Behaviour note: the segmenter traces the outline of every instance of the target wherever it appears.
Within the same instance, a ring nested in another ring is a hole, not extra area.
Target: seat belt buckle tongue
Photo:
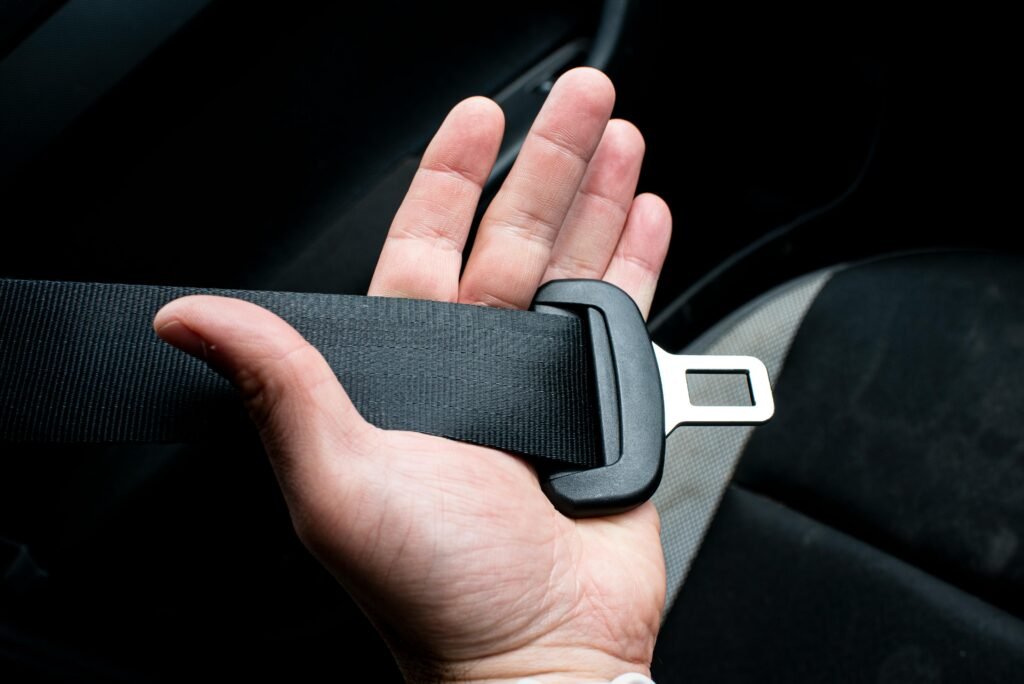
[[[666,436],[679,426],[690,425],[756,425],[766,423],[774,414],[774,403],[768,371],[759,359],[750,356],[678,355],[672,354],[655,345],[654,350],[661,376],[665,411]],[[689,376],[696,373],[723,375],[737,374],[745,376],[750,398],[750,406],[705,406],[692,403],[688,384]]]
[[[735,425],[758,424],[770,418],[774,409],[767,372],[762,362],[751,357],[675,356],[651,344],[644,319],[630,296],[616,286],[597,280],[560,280],[547,283],[538,290],[531,307],[533,311],[578,316],[584,320],[592,365],[599,431],[598,439],[604,465],[589,469],[542,473],[541,487],[556,508],[565,515],[578,518],[611,515],[629,510],[648,500],[656,490],[662,475],[666,434],[679,425]],[[743,373],[748,377],[752,406],[696,406],[691,403],[686,381],[689,372]]]

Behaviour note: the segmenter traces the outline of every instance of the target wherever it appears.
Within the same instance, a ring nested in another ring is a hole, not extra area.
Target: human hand
[[[657,512],[651,503],[614,517],[573,520],[559,514],[543,494],[534,471],[520,459],[494,450],[421,434],[379,430],[361,418],[321,355],[285,322],[262,308],[237,300],[196,295],[171,302],[158,313],[153,325],[163,339],[210,362],[239,389],[267,449],[300,538],[352,594],[386,639],[407,678],[418,681],[504,681],[533,676],[550,682],[608,680],[626,672],[648,673],[666,590]],[[486,98],[471,98],[453,108],[426,151],[414,181],[393,222],[370,287],[370,294],[527,309],[540,283],[558,278],[602,278],[628,291],[646,316],[669,241],[671,218],[665,203],[653,195],[634,196],[645,144],[636,128],[624,121],[609,121],[615,93],[606,76],[590,68],[570,71],[556,83],[502,189],[487,210],[461,279],[462,252],[481,190],[497,154],[504,126],[500,108]]]

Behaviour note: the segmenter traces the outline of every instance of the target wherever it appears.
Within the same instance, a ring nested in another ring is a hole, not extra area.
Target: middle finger
[[[595,69],[582,68],[569,71],[557,81],[523,144],[521,152],[506,181],[486,212],[460,284],[460,302],[514,308],[527,308],[547,267],[554,242],[609,119],[614,101],[614,90],[609,79]]]

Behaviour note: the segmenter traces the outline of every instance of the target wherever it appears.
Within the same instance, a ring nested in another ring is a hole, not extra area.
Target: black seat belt
[[[557,281],[540,288],[530,312],[416,300],[353,296],[0,279],[0,442],[183,442],[228,438],[244,426],[239,402],[230,384],[201,362],[158,340],[150,324],[165,303],[188,294],[216,294],[250,301],[281,315],[324,355],[364,419],[380,427],[424,432],[515,452],[537,464],[545,491],[559,510],[574,516],[602,515],[626,510],[648,499],[660,481],[666,425],[762,422],[772,415],[771,394],[763,364],[748,357],[687,357],[670,355],[651,346],[642,317],[627,294],[600,281]],[[754,407],[694,407],[686,394],[685,375],[692,370],[747,373]],[[677,365],[668,393],[661,390],[666,366]]]

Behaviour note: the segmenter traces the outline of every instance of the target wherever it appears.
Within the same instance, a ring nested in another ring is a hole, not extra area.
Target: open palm
[[[167,305],[154,322],[162,338],[209,361],[238,386],[260,430],[301,538],[360,603],[388,641],[406,675],[411,679],[510,680],[533,675],[556,681],[583,681],[648,669],[664,600],[665,582],[656,511],[650,503],[621,516],[582,520],[566,519],[545,499],[532,468],[509,454],[426,435],[379,430],[362,420],[320,354],[278,317],[249,303],[214,297],[188,297]],[[672,227],[668,208],[655,195],[634,196],[644,149],[643,139],[631,123],[609,119],[615,95],[608,78],[592,69],[568,71],[555,85],[502,189],[488,208],[461,278],[463,250],[482,188],[497,155],[504,125],[500,109],[486,98],[471,98],[454,107],[427,150],[411,187],[394,220],[368,294],[520,308],[528,307],[539,284],[558,278],[602,278],[625,289],[647,313]]]

